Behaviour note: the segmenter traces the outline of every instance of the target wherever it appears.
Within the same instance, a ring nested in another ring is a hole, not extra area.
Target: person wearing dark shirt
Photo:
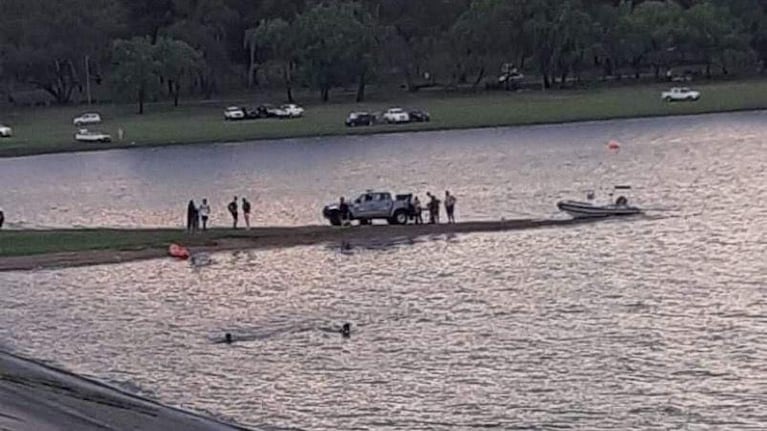
[[[346,225],[349,223],[350,215],[350,211],[349,206],[346,202],[344,198],[345,197],[341,197],[339,203],[339,211],[341,219],[341,225]]]
[[[243,216],[245,223],[247,231],[248,230],[250,229],[250,219],[251,205],[249,201],[245,198],[242,198],[242,210]]]
[[[198,217],[198,212],[194,203],[191,199],[188,204],[187,213],[187,232],[195,232],[197,225],[196,220]]]
[[[5,217],[4,213],[1,209],[0,212],[0,229],[2,229],[4,223]]]
[[[233,229],[237,229],[238,219],[238,210],[237,197],[235,196],[233,200],[233,201],[228,204],[227,208],[230,213],[233,220]]]

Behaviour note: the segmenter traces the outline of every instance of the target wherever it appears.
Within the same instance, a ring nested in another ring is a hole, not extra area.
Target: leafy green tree
[[[290,24],[281,18],[261,20],[256,27],[247,29],[245,33],[244,44],[249,53],[249,62],[248,83],[249,87],[253,86],[255,77],[260,64],[272,64],[279,68],[285,85],[289,102],[293,102],[292,87],[292,73],[294,66],[294,41],[293,32]]]
[[[185,42],[163,37],[158,40],[154,48],[154,55],[158,64],[158,74],[167,81],[169,92],[174,101],[174,106],[178,106],[180,93],[181,83],[183,79],[191,79],[203,66],[203,59],[200,53]]]
[[[328,101],[330,90],[334,87],[358,79],[361,84],[357,95],[364,94],[364,78],[369,69],[368,53],[372,42],[366,14],[357,4],[351,3],[332,2],[326,4],[322,3],[317,5],[298,17],[296,28],[298,56],[305,80],[320,91],[322,101]]]
[[[737,20],[726,7],[718,6],[709,1],[704,1],[686,10],[683,17],[684,27],[684,33],[683,37],[686,41],[687,49],[699,57],[706,64],[706,76],[711,78],[711,68],[714,64],[719,66],[723,74],[729,74],[728,64],[743,58],[749,55],[748,39],[743,30],[742,23]]]
[[[67,103],[71,101],[74,92],[85,84],[86,59],[94,60],[90,67],[97,67],[108,51],[110,39],[121,32],[124,12],[118,0],[95,0],[87,2],[80,0],[59,0],[54,6],[46,0],[3,0],[0,16],[0,38],[4,43],[6,73],[13,76],[20,82],[31,84],[47,92],[59,103]]]
[[[472,3],[470,7],[458,18],[451,30],[455,57],[464,57],[464,62],[456,61],[457,64],[478,64],[477,76],[474,82],[475,86],[480,82],[484,75],[487,65],[494,62],[498,64],[511,61],[520,68],[524,67],[526,57],[530,54],[526,51],[524,28],[525,11],[523,2],[519,1],[491,0],[480,0]]]
[[[129,40],[116,40],[113,45],[113,68],[112,79],[115,90],[120,94],[138,102],[138,114],[143,114],[145,101],[159,92],[160,88],[159,73],[161,69],[161,65],[157,58],[156,46],[152,45],[150,37],[136,37]]]

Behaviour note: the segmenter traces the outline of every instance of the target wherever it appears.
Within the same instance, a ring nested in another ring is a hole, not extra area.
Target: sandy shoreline
[[[466,222],[450,225],[412,225],[400,226],[380,225],[342,228],[326,226],[276,227],[257,228],[247,232],[238,230],[236,235],[222,234],[217,237],[211,238],[189,236],[181,243],[188,246],[192,253],[240,250],[279,248],[325,244],[361,243],[395,241],[399,239],[410,239],[427,236],[483,232],[495,232],[583,224],[586,220],[554,219],[518,219],[501,221]],[[168,244],[162,243],[129,249],[106,248],[75,251],[0,257],[0,271],[10,271],[44,269],[120,263],[166,257]],[[111,233],[120,232],[124,235],[131,235],[133,231],[129,230],[120,231],[104,230]],[[77,230],[64,231],[72,234]]]
[[[246,431],[246,429],[178,409],[167,407],[153,401],[123,392],[109,386],[5,352],[0,352],[0,429],[6,431],[94,431],[127,430],[160,431],[178,430],[193,431]]]

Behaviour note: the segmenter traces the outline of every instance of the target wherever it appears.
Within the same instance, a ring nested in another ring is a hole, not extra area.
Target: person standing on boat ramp
[[[249,201],[245,198],[242,198],[242,209],[244,221],[246,226],[246,230],[250,230],[250,219],[251,205]]]
[[[455,205],[457,200],[455,196],[451,195],[449,191],[445,191],[445,201],[444,203],[448,219],[448,223],[455,224],[455,219],[454,215]]]
[[[202,225],[202,229],[203,231],[207,230],[207,225],[210,213],[210,207],[206,198],[203,198],[200,206],[198,210],[199,212],[200,218]]]
[[[227,208],[230,213],[233,220],[233,229],[237,229],[238,219],[238,210],[237,197],[235,196],[232,201],[228,204]]]
[[[420,201],[418,197],[416,196],[415,196],[413,201],[414,223],[417,224],[423,224],[422,211],[423,209]]]
[[[196,231],[198,224],[196,221],[198,216],[198,210],[195,205],[194,201],[190,200],[188,204],[187,211],[187,231],[191,233],[192,232]]]

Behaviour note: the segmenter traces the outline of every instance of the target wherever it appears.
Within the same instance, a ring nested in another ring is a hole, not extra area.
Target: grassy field
[[[648,116],[673,115],[759,109],[767,108],[767,80],[719,82],[695,85],[702,93],[702,99],[695,103],[665,103],[660,100],[660,92],[669,86],[660,84],[625,87],[539,92],[506,92],[463,94],[452,94],[441,91],[416,94],[397,93],[391,96],[379,97],[368,103],[354,103],[306,104],[307,111],[304,118],[289,120],[259,120],[228,122],[223,121],[223,107],[233,104],[253,105],[245,100],[230,100],[215,102],[189,102],[178,108],[162,103],[148,105],[146,115],[136,115],[134,105],[102,105],[91,107],[104,116],[104,124],[93,128],[109,132],[116,140],[118,127],[124,130],[124,140],[107,144],[86,144],[73,142],[74,126],[70,123],[73,117],[89,109],[85,106],[18,109],[0,114],[0,121],[14,127],[14,138],[0,140],[0,156],[17,156],[43,153],[139,146],[238,141],[295,137],[375,133],[549,123]],[[432,114],[432,122],[395,126],[384,125],[349,129],[342,122],[350,111],[361,110],[377,111],[396,106],[426,109]]]

